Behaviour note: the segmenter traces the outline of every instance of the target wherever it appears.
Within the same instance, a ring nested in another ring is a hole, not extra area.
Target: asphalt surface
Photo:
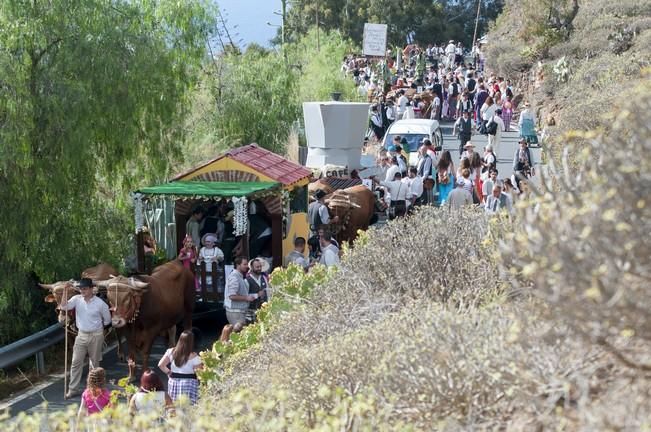
[[[64,381],[62,375],[55,375],[47,378],[46,382],[38,385],[34,388],[30,388],[8,401],[4,401],[12,417],[21,412],[34,413],[32,412],[58,411],[66,408],[71,405],[79,406],[80,400],[80,395],[68,400],[64,400]],[[197,329],[200,341],[194,341],[198,346],[197,350],[204,350],[211,347],[213,342],[218,338],[225,321],[223,310],[193,320],[193,327]],[[117,381],[129,375],[126,362],[119,362],[117,358],[117,349],[113,348],[104,354],[101,366],[106,369],[108,386],[109,389],[118,389]],[[154,343],[149,360],[149,367],[156,371],[166,385],[168,377],[158,370],[157,365],[167,348],[167,341],[160,337]],[[143,369],[138,367],[138,377]],[[83,381],[87,375],[87,368],[84,373]],[[47,401],[47,408],[43,405]],[[72,352],[71,346],[68,353]]]
[[[518,146],[519,136],[517,125],[512,123],[510,132],[502,132],[499,148],[499,154],[496,155],[497,159],[497,167],[500,179],[509,178],[513,173],[513,157]],[[453,122],[443,121],[440,124],[443,136],[443,149],[451,152],[452,159],[457,167],[460,158],[459,147],[459,140],[456,136],[452,135],[453,127]],[[475,151],[482,155],[485,147],[488,143],[488,137],[474,132],[471,140],[475,146]],[[541,148],[532,146],[530,149],[536,171],[540,173],[541,161]],[[533,176],[532,181],[537,184],[540,176]]]

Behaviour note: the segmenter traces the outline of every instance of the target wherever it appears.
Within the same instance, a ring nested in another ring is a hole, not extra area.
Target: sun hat
[[[201,243],[205,246],[207,241],[208,242],[217,243],[217,236],[213,233],[206,233],[202,238]]]
[[[470,147],[474,148],[475,146],[472,142],[468,141],[464,146],[464,148],[468,148]]]
[[[269,271],[270,267],[269,263],[265,258],[261,257],[257,257],[255,258],[250,260],[248,264],[250,269],[252,266],[253,262],[257,260],[258,261],[262,263],[262,267],[261,272],[266,273]]]

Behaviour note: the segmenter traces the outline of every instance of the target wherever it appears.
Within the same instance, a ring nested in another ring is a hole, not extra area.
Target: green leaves
[[[0,291],[22,292],[28,306],[18,312],[18,317],[26,318],[41,299],[25,288],[38,280],[48,281],[78,276],[83,268],[103,259],[118,263],[126,254],[127,233],[131,230],[131,219],[124,205],[128,192],[138,183],[168,176],[172,161],[179,157],[183,138],[182,122],[187,89],[194,83],[197,68],[202,60],[207,31],[212,25],[211,11],[202,0],[177,1],[149,0],[26,2],[12,0],[0,3],[0,192],[2,225],[0,229],[0,271],[7,275],[0,284]],[[31,326],[44,326],[39,320],[19,319],[25,326],[0,327],[0,345],[20,336]],[[8,315],[0,304],[0,316]]]

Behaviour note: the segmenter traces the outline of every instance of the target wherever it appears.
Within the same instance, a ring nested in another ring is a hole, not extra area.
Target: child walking
[[[99,366],[89,371],[87,382],[87,387],[82,394],[81,401],[78,413],[78,421],[83,417],[98,413],[108,406],[111,407],[110,396],[110,392],[106,387],[106,381],[105,370]]]

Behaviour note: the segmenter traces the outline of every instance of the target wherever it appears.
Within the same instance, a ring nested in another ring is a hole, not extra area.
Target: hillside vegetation
[[[498,19],[489,35],[488,66],[499,74],[519,79],[522,91],[538,110],[540,125],[545,128],[557,156],[564,145],[563,134],[572,129],[593,130],[600,127],[607,129],[611,124],[604,114],[629,108],[626,97],[639,81],[650,79],[643,71],[651,65],[651,2],[631,0],[507,0],[502,14]]]
[[[306,276],[295,267],[272,274],[275,296],[258,316],[258,323],[202,354],[208,368],[203,374],[203,396],[197,409],[180,407],[168,424],[152,423],[151,418],[125,416],[123,405],[92,420],[97,429],[117,431],[154,430],[276,431],[543,430],[575,431],[644,430],[651,428],[651,325],[647,315],[651,305],[651,210],[648,194],[651,179],[651,82],[642,70],[648,60],[648,7],[592,1],[570,2],[521,0],[507,3],[508,11],[496,24],[493,51],[503,43],[503,53],[489,59],[497,69],[510,74],[521,71],[535,104],[556,116],[553,147],[569,151],[550,159],[551,176],[543,178],[541,189],[518,202],[516,215],[489,218],[477,209],[452,214],[443,209],[425,208],[409,219],[392,221],[384,228],[363,234],[345,254],[340,271],[317,269]],[[587,37],[613,24],[615,14],[638,26],[626,49],[617,53],[603,40],[601,49]],[[48,417],[24,416],[2,425],[4,430],[38,430],[50,423],[52,431],[68,429],[70,413],[57,413]],[[569,72],[558,81],[549,67],[565,54]],[[543,19],[559,27],[550,34],[534,32],[534,24]],[[515,16],[527,16],[529,28],[521,27]],[[577,75],[578,71],[595,82],[586,85]],[[595,48],[591,55],[579,54],[589,44]],[[603,105],[589,104],[601,94]],[[572,115],[582,115],[582,121],[570,121]],[[625,90],[615,90],[615,83],[625,84]]]
[[[651,186],[651,158],[629,159],[629,155],[651,152],[651,86],[647,81],[633,89],[627,110],[610,117],[611,133],[594,136],[576,133],[591,147],[575,156],[579,174],[560,173],[529,201],[519,201],[517,217],[486,217],[480,210],[452,213],[439,209],[424,209],[408,220],[390,222],[385,228],[362,235],[352,250],[347,250],[340,271],[315,270],[306,276],[296,267],[273,273],[274,297],[258,316],[258,323],[202,354],[208,368],[203,374],[203,396],[197,409],[178,408],[177,416],[164,425],[153,425],[150,418],[127,419],[121,408],[106,413],[95,423],[111,430],[189,430],[252,431],[297,430],[347,431],[432,430],[643,430],[651,425],[651,379],[651,330],[648,318],[651,295],[651,209],[646,192]],[[45,421],[52,425],[67,425],[64,412],[46,418],[24,417],[6,425],[6,430],[36,430]]]

